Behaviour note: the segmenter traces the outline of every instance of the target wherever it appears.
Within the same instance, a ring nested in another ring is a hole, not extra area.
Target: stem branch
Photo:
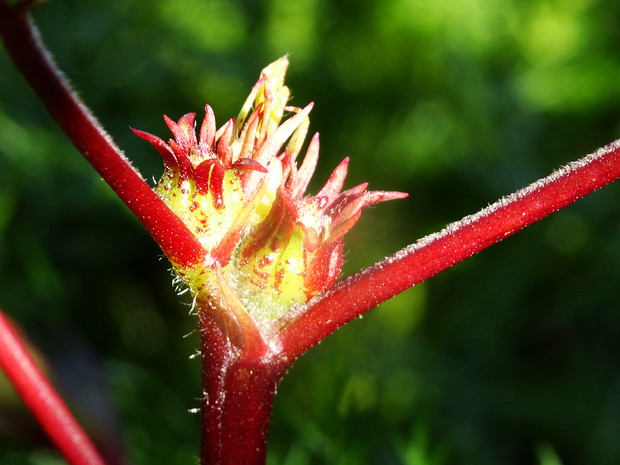
[[[5,47],[18,69],[54,119],[80,152],[136,216],[170,259],[176,264],[189,265],[200,262],[205,254],[201,245],[181,221],[150,188],[79,98],[54,64],[29,16],[19,4],[12,8],[0,0],[0,31]]]
[[[408,288],[429,278],[523,228],[562,208],[620,177],[620,139],[528,186],[498,201],[477,213],[447,226],[444,230],[424,238],[391,256],[337,283],[330,289],[297,310],[291,320],[281,330],[283,353],[290,358],[297,357],[344,324]]]

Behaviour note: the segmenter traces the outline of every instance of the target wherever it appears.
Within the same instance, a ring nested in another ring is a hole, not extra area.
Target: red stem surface
[[[216,321],[206,312],[199,309],[198,314],[201,339],[203,390],[201,405],[202,428],[201,435],[201,465],[264,465],[272,404],[276,389],[289,364],[268,349],[262,340],[241,349],[235,348]]]
[[[527,226],[556,211],[620,177],[620,139],[530,185],[523,189],[500,200],[479,212],[450,225],[440,232],[426,237],[380,262],[336,283],[332,288],[297,310],[291,321],[281,329],[283,353],[292,359],[300,355],[344,324],[408,288],[429,278]]]
[[[135,215],[170,259],[176,264],[189,265],[200,262],[205,255],[200,244],[179,218],[172,212],[147,184],[77,96],[52,61],[27,13],[16,7],[10,7],[0,1],[0,31],[7,51],[30,86],[52,116],[80,152]]]
[[[104,461],[99,455],[95,447],[76,421],[58,394],[51,385],[32,358],[13,327],[4,314],[0,310],[0,366],[10,380],[16,391],[67,460],[72,465],[104,465]]]

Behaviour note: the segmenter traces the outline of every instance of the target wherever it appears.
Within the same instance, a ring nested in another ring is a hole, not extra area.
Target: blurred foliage
[[[211,103],[221,123],[236,113],[263,65],[290,53],[289,83],[295,106],[315,101],[311,129],[321,131],[322,153],[314,191],[343,156],[352,155],[348,186],[368,180],[372,189],[408,190],[412,197],[367,211],[347,241],[346,274],[373,262],[620,136],[620,3],[610,0],[388,0],[376,1],[131,0],[53,0],[33,12],[46,43],[81,95],[148,180],[161,174],[160,156],[128,131],[130,126],[167,136],[161,114],[175,118]],[[620,463],[620,315],[617,288],[620,278],[620,188],[616,183],[405,293],[350,324],[299,360],[284,380],[276,398],[268,458],[270,464],[555,465]],[[66,397],[110,452],[122,444],[131,464],[196,463],[200,421],[187,411],[197,406],[200,389],[199,362],[188,358],[198,346],[186,300],[179,305],[166,264],[152,240],[65,139],[23,83],[1,51],[0,66],[0,307],[18,321],[47,358]],[[60,462],[29,418],[10,401],[0,409],[0,463],[52,464]]]

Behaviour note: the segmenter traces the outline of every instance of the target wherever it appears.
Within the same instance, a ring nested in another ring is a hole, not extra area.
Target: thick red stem
[[[31,357],[18,335],[4,314],[0,310],[0,366],[10,380],[16,391],[67,460],[70,465],[104,465],[104,462],[86,434],[81,428],[59,396]]]
[[[577,161],[476,213],[448,226],[440,232],[424,238],[394,255],[339,282],[327,291],[296,311],[290,322],[281,329],[281,342],[284,354],[289,358],[297,357],[344,324],[408,288],[429,278],[527,226],[556,211],[620,177],[620,139]]]
[[[258,353],[255,349],[262,344],[254,343],[251,350],[235,348],[215,320],[205,313],[199,310],[199,323],[201,339],[203,387],[201,407],[202,427],[201,436],[201,465],[264,465],[266,457],[266,449],[272,404],[276,389],[289,363],[280,363],[264,344]]]
[[[170,259],[176,264],[189,265],[200,262],[205,255],[200,244],[182,222],[163,202],[146,183],[80,100],[53,63],[28,15],[20,8],[12,7],[0,2],[0,31],[7,51],[30,86],[52,116],[80,152],[136,216]]]

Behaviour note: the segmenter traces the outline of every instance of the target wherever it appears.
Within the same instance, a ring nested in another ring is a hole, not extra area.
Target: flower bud
[[[284,85],[284,75],[289,62],[283,57],[264,69],[236,119],[228,121],[218,130],[212,109],[208,106],[197,137],[194,125],[195,113],[187,113],[176,122],[164,117],[174,137],[167,142],[154,135],[134,130],[137,135],[150,142],[164,158],[165,172],[154,190],[201,243],[207,254],[205,262],[191,268],[172,263],[195,297],[208,300],[212,308],[230,307],[232,320],[247,321],[247,314],[255,321],[268,321],[285,316],[289,309],[305,302],[334,283],[342,268],[342,238],[358,219],[363,208],[387,200],[406,197],[401,192],[366,191],[367,183],[342,191],[347,170],[348,157],[341,162],[316,196],[306,196],[305,192],[317,163],[319,148],[318,133],[311,139],[300,167],[296,164],[308,129],[311,104],[302,109],[286,105],[290,92]]]

